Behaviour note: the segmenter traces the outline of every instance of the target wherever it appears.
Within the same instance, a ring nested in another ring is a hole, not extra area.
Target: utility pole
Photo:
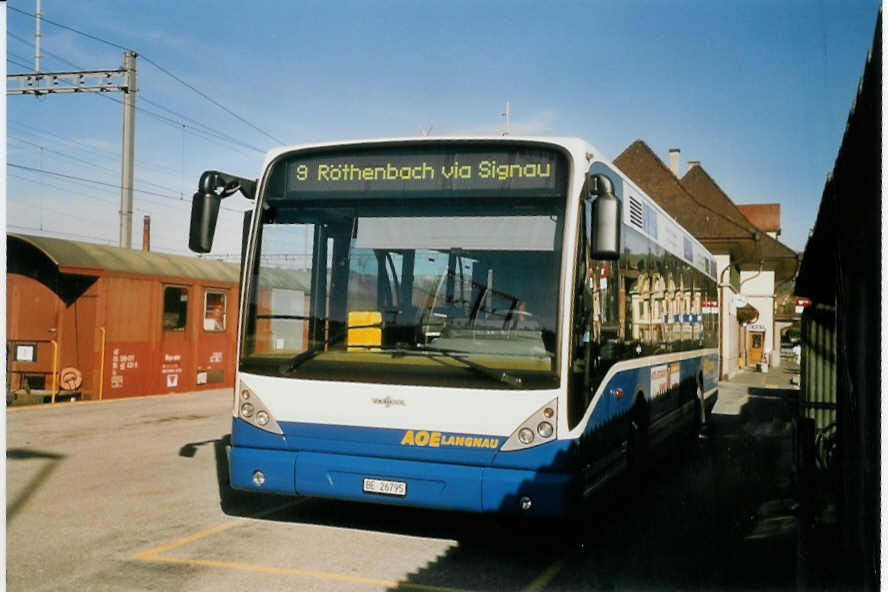
[[[124,66],[115,70],[97,70],[24,74],[7,74],[7,95],[31,94],[38,97],[43,95],[64,93],[107,92],[124,92],[122,131],[120,231],[120,247],[132,248],[132,224],[134,163],[134,134],[136,91],[136,52],[124,51]],[[35,62],[35,66],[39,67],[39,61]]]

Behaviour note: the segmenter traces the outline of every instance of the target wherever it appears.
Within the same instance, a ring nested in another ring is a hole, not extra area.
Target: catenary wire
[[[15,142],[19,142],[41,149],[48,153],[57,155],[82,164],[93,167],[97,169],[117,174],[119,170],[97,164],[41,145],[16,136],[8,136],[9,139]],[[176,189],[149,181],[136,177],[135,180],[143,184],[170,191],[176,191]]]
[[[119,189],[123,189],[123,187],[115,184],[66,174],[39,168],[26,166],[15,163],[7,163],[7,166],[31,172],[34,172],[71,180],[89,183]],[[180,197],[174,196],[133,188],[133,192],[151,196],[155,196],[181,203],[187,205],[186,201]],[[223,210],[241,213],[244,211],[231,208],[219,208]]]

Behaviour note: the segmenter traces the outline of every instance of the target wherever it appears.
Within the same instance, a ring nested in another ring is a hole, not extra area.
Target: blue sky
[[[511,101],[512,133],[583,136],[612,159],[638,138],[646,141],[665,162],[671,146],[682,150],[682,173],[687,159],[698,160],[736,203],[780,202],[784,243],[801,251],[814,220],[826,175],[831,170],[873,36],[879,3],[875,0],[774,2],[651,1],[647,2],[398,1],[360,2],[92,1],[41,0],[45,18],[139,52],[136,139],[136,190],[134,219],[133,246],[141,245],[142,215],[152,216],[152,250],[186,253],[190,198],[202,170],[217,169],[257,177],[264,150],[277,145],[353,138],[412,135],[433,126],[432,135],[503,132],[505,101]],[[121,106],[97,95],[56,95],[40,98],[8,96],[8,163],[119,185]],[[8,171],[8,230],[117,244],[119,189],[10,167]],[[122,64],[122,50],[43,22],[41,70],[110,69]],[[16,11],[34,12],[34,1],[8,2],[7,72],[20,73],[33,69],[34,19]],[[250,203],[239,197],[226,200],[214,253],[235,253],[239,250],[240,214]],[[251,128],[151,65],[152,60],[265,132]],[[200,125],[241,142],[207,138]]]

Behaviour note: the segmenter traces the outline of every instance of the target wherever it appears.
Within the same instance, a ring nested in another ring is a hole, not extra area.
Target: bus
[[[566,516],[607,483],[622,475],[643,475],[648,457],[656,448],[697,433],[717,395],[718,315],[714,257],[589,143],[577,138],[493,137],[387,139],[316,144],[269,151],[258,180],[207,170],[193,199],[189,247],[203,254],[211,249],[221,200],[239,191],[256,203],[244,220],[237,372],[229,453],[230,484],[234,489],[461,511],[511,513],[532,516]]]

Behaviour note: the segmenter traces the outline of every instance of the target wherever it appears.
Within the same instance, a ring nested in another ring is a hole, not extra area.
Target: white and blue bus
[[[245,223],[238,361],[229,462],[231,486],[241,490],[478,512],[510,512],[539,516],[566,515],[587,496],[618,475],[642,473],[648,454],[669,439],[696,433],[717,395],[717,309],[714,258],[593,146],[577,138],[474,137],[393,139],[320,144],[272,150],[257,181],[208,170],[202,177],[192,210],[190,247],[197,252],[210,251],[220,200],[239,190],[257,203]]]

